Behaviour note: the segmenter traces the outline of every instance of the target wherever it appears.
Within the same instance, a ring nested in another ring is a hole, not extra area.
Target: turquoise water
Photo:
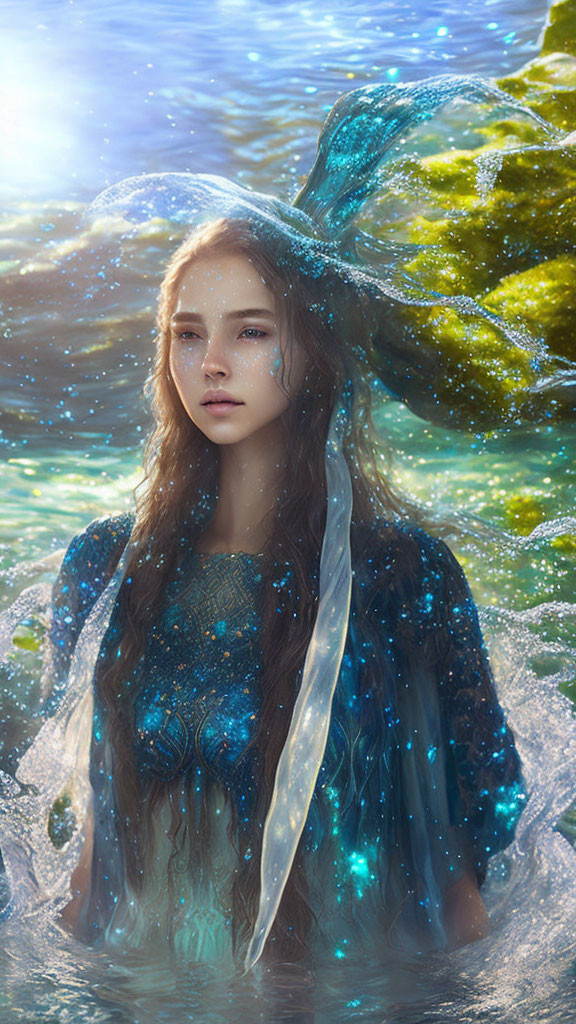
[[[97,278],[102,237],[80,224],[86,205],[104,186],[141,172],[190,170],[224,175],[285,198],[293,196],[313,161],[318,128],[338,95],[360,85],[382,81],[400,82],[448,71],[500,76],[535,56],[547,8],[545,2],[311,3],[221,1],[207,6],[191,3],[42,3],[4,4],[0,16],[0,125],[4,142],[0,163],[0,259],[3,349],[0,383],[0,442],[3,512],[0,528],[0,595],[7,604],[25,583],[52,579],[50,568],[32,563],[59,549],[93,517],[129,507],[139,475],[141,443],[149,422],[140,394],[152,358],[155,291],[159,269],[174,243],[163,225],[140,242],[129,270],[118,272],[119,290],[86,301],[87,284]],[[494,940],[504,962],[505,936],[535,966],[530,989],[523,992],[520,952],[505,976],[475,954],[448,962],[407,964],[384,980],[375,965],[342,963],[312,984],[306,975],[235,987],[212,976],[175,977],[167,967],[92,958],[60,937],[11,927],[0,958],[0,1021],[111,1021],[250,1020],[446,1022],[560,1021],[572,1020],[570,951],[576,939],[560,924],[547,951],[538,929],[538,900],[569,904],[569,865],[558,859],[558,874],[532,892],[527,924]],[[537,679],[575,695],[575,568],[576,426],[569,422],[497,431],[487,437],[431,425],[394,401],[381,402],[377,418],[394,458],[394,480],[436,516],[455,523],[450,542],[467,571],[502,679],[524,696]],[[0,712],[3,725],[2,766],[10,768],[13,745],[23,745],[36,728],[38,658],[32,630],[21,631],[21,644],[3,670]],[[562,733],[529,714],[523,739],[534,764],[562,748]],[[447,145],[457,145],[469,128],[446,114],[438,130]],[[530,728],[542,738],[539,756],[530,749]],[[552,606],[558,613],[524,617],[526,611]],[[548,535],[526,536],[537,523],[548,524]],[[522,626],[507,648],[506,634]]]

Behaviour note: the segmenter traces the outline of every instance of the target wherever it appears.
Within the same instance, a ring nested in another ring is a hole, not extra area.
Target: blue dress
[[[483,883],[489,858],[510,844],[526,798],[518,755],[497,696],[471,593],[461,568],[446,544],[413,525],[380,522],[361,559],[353,557],[354,579],[348,638],[334,700],[327,746],[301,843],[309,904],[316,918],[306,942],[313,955],[341,958],[367,950],[434,948],[443,944],[441,913],[443,892],[468,869]],[[259,598],[262,584],[261,555],[209,554],[187,551],[166,588],[161,609],[130,682],[135,694],[131,741],[143,798],[154,801],[142,889],[131,892],[116,831],[112,752],[104,712],[95,693],[90,772],[96,822],[91,887],[83,907],[81,928],[87,941],[161,950],[168,947],[189,960],[234,965],[231,892],[240,854],[251,857],[232,832],[249,826],[256,796],[258,751],[254,744],[260,704]],[[130,533],[134,517],[128,514],[96,521],[70,543],[55,588],[51,637],[55,675],[51,706],[58,704],[74,645],[88,613],[107,582]],[[118,620],[113,615],[99,655],[105,659],[118,644]],[[195,790],[194,821],[187,821],[186,842],[178,844],[189,788]],[[210,849],[203,849],[198,838],[204,821],[210,821]]]

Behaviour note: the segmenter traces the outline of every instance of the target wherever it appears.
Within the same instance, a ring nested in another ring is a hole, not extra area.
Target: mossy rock
[[[392,198],[396,206],[393,217],[382,217],[385,237],[423,247],[404,264],[408,274],[425,288],[441,294],[472,296],[485,308],[497,313],[511,328],[529,331],[551,354],[576,359],[576,147],[555,145],[550,148],[537,146],[493,154],[489,149],[428,157],[410,166],[410,189]],[[483,321],[473,322],[441,307],[407,307],[403,313],[413,337],[419,335],[421,347],[427,351],[426,371],[416,372],[403,385],[399,373],[391,383],[415,412],[433,420],[474,429],[486,429],[523,420],[565,416],[576,407],[576,389],[563,378],[555,388],[539,389],[539,377],[551,378],[557,368],[552,359],[535,358],[532,350],[513,343]],[[416,213],[406,197],[414,191],[425,204]]]
[[[424,159],[415,175],[417,188],[425,186],[434,215],[417,214],[398,216],[389,234],[397,238],[399,234],[412,243],[439,247],[436,251],[421,252],[407,265],[407,269],[432,288],[448,287],[451,294],[465,293],[480,297],[512,272],[523,272],[542,259],[549,259],[576,250],[576,148],[559,146],[552,149],[540,147],[501,154],[494,171],[492,186],[484,195],[482,185],[482,153],[457,154],[455,166],[459,169],[453,179],[450,167],[450,155]],[[447,214],[438,213],[447,198],[452,208]],[[464,186],[461,193],[455,191],[460,175]]]
[[[521,318],[531,332],[536,335],[542,332],[552,352],[556,352],[576,355],[574,339],[576,335],[576,255],[569,255],[542,263],[524,272],[508,276],[484,300],[486,306],[492,309],[505,319],[511,321],[515,318]],[[567,333],[566,329],[568,322],[571,326],[571,332]]]
[[[434,377],[412,374],[403,385],[404,399],[413,411],[435,422],[448,422],[453,426],[479,431],[491,430],[497,425],[512,425],[525,415],[528,390],[537,380],[532,354],[513,345],[504,346],[500,336],[488,323],[461,317],[454,311],[443,307],[412,310],[410,316],[423,346],[437,353],[437,368]],[[540,401],[532,400],[531,415],[537,414]]]
[[[576,405],[576,383],[559,371],[554,355],[576,360],[576,146],[562,139],[576,129],[576,0],[565,0],[552,6],[540,56],[497,84],[560,130],[548,134],[529,118],[506,111],[500,119],[477,125],[482,144],[477,149],[452,151],[407,162],[375,208],[373,228],[391,240],[421,247],[404,265],[409,276],[428,290],[450,296],[467,295],[501,317],[510,327],[508,339],[485,322],[463,317],[444,307],[407,307],[405,341],[407,381],[402,381],[400,348],[396,341],[388,361],[392,386],[414,411],[431,419],[473,429],[573,415]],[[514,340],[514,328],[529,331],[540,344],[540,354]]]
[[[541,51],[543,55],[555,52],[561,52],[576,55],[576,0],[560,0],[553,4],[550,10],[544,34]]]
[[[556,53],[536,58],[517,72],[499,80],[498,86],[519,100],[557,128],[568,133],[576,128],[576,57],[566,53]],[[510,129],[509,121],[495,123],[490,129],[490,135],[494,140],[503,138]],[[513,134],[517,134],[527,142],[534,129],[527,120],[524,124],[513,129]]]
[[[452,151],[428,156],[405,166],[404,173],[409,176],[411,189],[426,201],[433,200],[435,204],[439,204],[448,209],[453,209],[456,200],[460,210],[467,210],[478,204],[478,191],[477,186],[478,168],[474,162],[475,153],[466,150]]]

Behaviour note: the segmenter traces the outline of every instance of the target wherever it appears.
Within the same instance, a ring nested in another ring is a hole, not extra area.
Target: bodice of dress
[[[255,737],[260,703],[259,681],[261,668],[259,600],[261,587],[261,554],[205,554],[190,550],[183,556],[166,587],[158,614],[147,636],[145,650],[128,683],[134,689],[132,742],[143,798],[155,783],[156,799],[147,834],[146,865],[141,889],[135,894],[119,873],[115,878],[106,863],[115,844],[115,805],[109,785],[112,752],[106,738],[106,716],[95,692],[91,777],[97,818],[91,904],[86,915],[86,933],[95,925],[109,944],[163,949],[168,936],[172,947],[188,960],[211,960],[232,966],[231,929],[231,891],[238,855],[228,833],[233,805],[238,823],[249,821],[254,794]],[[175,815],[188,830],[184,846],[177,851],[171,839]],[[202,813],[208,818],[209,839],[200,825]],[[191,806],[186,795],[192,783],[194,798]],[[113,624],[107,643],[117,635]]]
[[[261,576],[259,567],[262,556],[246,554],[205,554],[191,551],[166,589],[161,611],[149,634],[145,654],[136,671],[137,698],[134,714],[134,753],[140,772],[166,781],[200,766],[227,787],[242,791],[248,783],[252,759],[246,747],[254,738],[260,701],[258,685],[260,665],[258,598]]]

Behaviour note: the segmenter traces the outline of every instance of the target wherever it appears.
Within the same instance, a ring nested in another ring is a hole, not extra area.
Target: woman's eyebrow
[[[225,319],[229,320],[256,317],[274,320],[275,318],[273,311],[265,308],[250,308],[248,309],[238,310],[229,312],[224,315]],[[200,314],[189,311],[183,311],[174,314],[172,317],[172,323],[191,322],[195,322],[204,323],[204,319]]]

